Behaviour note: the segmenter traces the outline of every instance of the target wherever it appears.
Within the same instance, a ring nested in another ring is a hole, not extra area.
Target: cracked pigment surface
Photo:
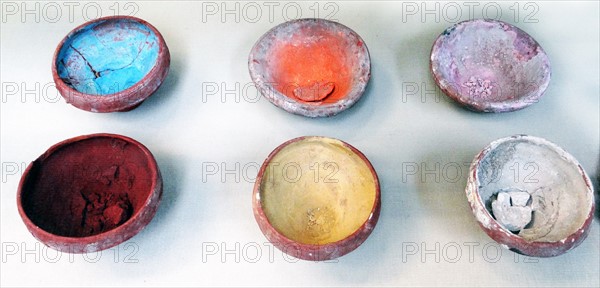
[[[376,198],[376,183],[370,168],[364,160],[338,140],[318,137],[310,137],[300,141],[292,143],[282,149],[273,157],[264,173],[260,189],[261,202],[266,216],[273,227],[287,238],[305,244],[324,245],[344,239],[359,229],[370,217]]]
[[[568,160],[565,152],[542,142],[536,142],[524,139],[518,139],[501,143],[490,151],[481,161],[478,171],[480,196],[490,214],[493,215],[493,202],[505,193],[524,192],[529,193],[529,198],[524,197],[518,202],[511,198],[512,205],[529,207],[531,215],[531,221],[523,221],[524,228],[513,232],[528,241],[553,242],[562,240],[582,227],[587,218],[593,201],[578,166]],[[518,218],[522,215],[505,215],[500,216],[506,218]],[[501,223],[503,219],[498,219],[499,215],[495,215],[495,219]]]
[[[147,73],[153,68],[157,60],[159,52],[159,41],[157,35],[148,27],[138,22],[128,19],[110,19],[90,24],[68,36],[59,52],[56,63],[59,76],[62,80],[74,89],[83,93],[95,95],[104,95],[113,94],[127,89],[144,78]]]
[[[152,174],[147,162],[147,155],[137,147],[122,140],[106,137],[97,137],[71,143],[61,147],[49,155],[44,156],[34,162],[22,196],[24,210],[33,223],[44,230],[57,235],[71,237],[83,237],[95,235],[111,230],[124,223],[143,207],[151,191],[152,181]]]

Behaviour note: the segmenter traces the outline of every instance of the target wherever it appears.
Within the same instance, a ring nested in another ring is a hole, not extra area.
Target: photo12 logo
[[[491,2],[483,1],[479,2],[473,1],[442,2],[426,1],[420,2],[402,2],[402,8],[401,19],[403,23],[418,21],[422,23],[431,22],[439,23],[443,22],[450,23],[456,23],[467,20],[478,18],[501,20],[502,18],[517,23],[539,23],[537,16],[540,9],[538,4],[534,2]]]
[[[7,81],[1,83],[1,92],[2,97],[1,101],[3,104],[10,103],[57,103],[63,99],[58,91],[54,82],[41,83],[39,82],[13,82]]]
[[[59,1],[55,2],[25,1],[16,2],[10,1],[3,1],[0,6],[1,10],[1,23],[11,22],[30,23],[55,23],[67,21],[71,23],[84,21],[88,21],[102,17],[109,16],[122,15],[135,16],[140,10],[138,2],[112,1]]]
[[[201,11],[201,15],[202,23],[214,22],[225,23],[255,23],[263,21],[270,23],[293,20],[303,18],[318,18],[337,21],[336,16],[340,9],[339,5],[334,2],[314,2],[302,1],[298,2],[290,1],[277,2],[273,1],[259,2],[221,1],[223,2],[202,2]]]
[[[10,180],[18,183],[19,180],[23,174],[29,164],[29,163],[25,162],[7,161],[3,161],[1,166],[2,172],[2,176],[1,176],[3,184],[8,182]]]
[[[202,103],[207,103],[211,102],[220,103],[258,103],[262,98],[262,93],[256,86],[254,82],[244,82],[246,83],[236,82],[231,83],[223,82],[216,82],[212,81],[210,82],[203,82],[201,85],[201,94]]]
[[[471,162],[464,162],[460,163],[456,162],[403,162],[401,165],[401,175],[402,183],[406,183],[410,181],[425,183],[431,182],[434,183],[455,183],[466,180],[469,174]],[[516,183],[538,183],[539,180],[536,175],[540,170],[538,163],[531,161],[526,162],[513,162],[506,166],[506,167],[480,171],[480,175],[482,183],[496,183],[502,179]]]
[[[445,82],[446,89],[454,94],[463,95],[468,95],[473,98],[483,100],[490,102],[500,102],[509,99],[515,98],[515,95],[533,95],[541,87],[536,83],[531,82],[515,83],[512,85],[503,85],[494,81],[472,77],[463,83],[457,83]],[[449,99],[439,86],[432,82],[433,81],[406,81],[401,83],[402,99],[402,103],[425,103],[432,101],[439,104],[444,99]],[[531,97],[520,98],[512,102],[531,103],[537,103],[539,99],[531,99]]]
[[[339,163],[329,161],[323,162],[314,162],[304,167],[296,162],[287,162],[283,163],[277,162],[271,162],[266,172],[271,182],[275,177],[289,183],[295,183],[304,177],[308,181],[314,181],[314,183],[338,183],[339,181],[336,176],[340,169]],[[237,162],[233,163],[219,162],[202,162],[202,182],[206,183],[213,179],[222,183],[232,182],[237,183],[243,182],[250,183],[255,183],[257,175],[261,167],[259,163],[254,162],[244,163]]]
[[[444,243],[438,242],[403,242],[401,246],[401,253],[402,263],[414,262],[414,261],[422,263],[432,262],[439,263],[443,262],[448,263],[455,263],[462,262],[475,263],[482,260],[488,263],[497,263],[504,257],[510,257],[514,263],[537,263],[540,261],[536,258],[522,255],[510,251],[504,248],[499,244],[495,242],[480,243],[478,242],[463,242],[465,243],[451,242]]]
[[[302,260],[289,255],[300,249],[293,244],[285,246],[281,250],[277,248],[270,242],[259,243],[255,242],[242,243],[238,242],[202,242],[202,263],[216,262],[225,263],[274,263],[278,262],[292,263],[296,263]],[[340,260],[336,259],[321,261],[319,263],[336,263]],[[324,252],[331,255],[336,252],[335,250]]]
[[[102,91],[92,83],[88,83],[80,84],[65,92],[60,93],[55,82],[48,82],[44,83],[38,82],[20,82],[6,81],[1,83],[1,103],[4,104],[48,103],[52,104],[61,102],[72,103],[80,94],[101,95],[112,95],[124,90],[126,90],[122,87],[129,87],[119,82],[110,83],[106,83],[105,87],[106,91]],[[132,89],[132,94],[136,95],[144,92],[145,86],[139,86]],[[88,100],[88,103],[103,101],[102,97],[95,100]],[[116,97],[131,97],[126,94]],[[207,99],[203,94],[203,100]],[[260,100],[259,96],[256,101]],[[224,102],[226,98],[222,98]]]
[[[117,263],[139,263],[138,254],[140,249],[138,244],[134,242],[127,242],[108,249],[95,252],[77,254],[58,251],[41,244],[40,242],[30,243],[32,242],[2,242],[2,263],[17,261],[21,263],[28,263],[32,262],[37,263],[74,263],[82,261],[89,263],[95,263],[99,262],[103,259]]]

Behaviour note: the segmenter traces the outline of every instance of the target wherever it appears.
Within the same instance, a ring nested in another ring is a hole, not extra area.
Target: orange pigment
[[[352,65],[347,56],[347,50],[344,44],[348,42],[335,35],[322,33],[322,35],[312,35],[310,40],[294,39],[289,42],[281,43],[275,49],[273,56],[277,59],[275,66],[273,78],[277,90],[288,97],[305,102],[333,103],[345,97],[349,90],[352,83],[351,70]],[[302,36],[294,36],[297,38]]]

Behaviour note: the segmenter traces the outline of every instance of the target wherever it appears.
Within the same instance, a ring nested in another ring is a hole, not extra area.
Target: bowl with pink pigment
[[[324,19],[299,19],[281,24],[268,31],[259,39],[250,52],[248,63],[250,75],[262,95],[275,105],[289,112],[309,117],[323,117],[335,115],[347,109],[356,103],[363,94],[370,78],[370,57],[365,43],[357,33],[342,24]]]
[[[548,87],[551,75],[550,61],[546,53],[535,39],[522,30],[510,24],[500,21],[484,19],[476,19],[458,23],[446,29],[435,41],[432,48],[430,62],[430,68],[435,82],[445,94],[460,104],[474,111],[487,112],[507,112],[522,109],[537,102]]]
[[[59,251],[71,253],[85,253],[98,251],[115,246],[131,238],[144,228],[154,216],[162,196],[162,179],[156,162],[150,151],[142,144],[128,137],[112,134],[93,134],[68,139],[53,146],[29,165],[22,176],[17,193],[17,204],[20,215],[31,234],[46,245]]]
[[[482,229],[503,247],[514,252],[530,256],[543,257],[558,256],[576,247],[583,242],[589,233],[595,209],[595,205],[593,187],[588,176],[582,167],[573,156],[555,144],[542,138],[524,135],[518,135],[495,140],[477,154],[471,165],[466,190],[467,197],[475,217]]]

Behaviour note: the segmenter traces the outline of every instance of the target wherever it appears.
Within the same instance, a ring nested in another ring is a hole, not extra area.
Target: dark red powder
[[[127,193],[105,193],[110,190],[112,185],[119,185],[119,181],[123,181],[119,178],[120,166],[114,165],[102,173],[99,180],[90,183],[81,190],[80,194],[84,202],[78,201],[78,199],[74,199],[71,209],[71,214],[75,215],[82,213],[82,220],[81,225],[84,233],[92,235],[104,231],[110,230],[125,222],[131,216],[132,208],[131,202],[129,201]]]
[[[80,237],[95,235],[115,228],[124,223],[143,206],[151,189],[151,172],[148,167],[147,156],[137,147],[123,140],[105,137],[87,139],[67,144],[45,154],[35,161],[26,182],[22,200],[25,213],[39,227],[51,233],[63,236]]]

